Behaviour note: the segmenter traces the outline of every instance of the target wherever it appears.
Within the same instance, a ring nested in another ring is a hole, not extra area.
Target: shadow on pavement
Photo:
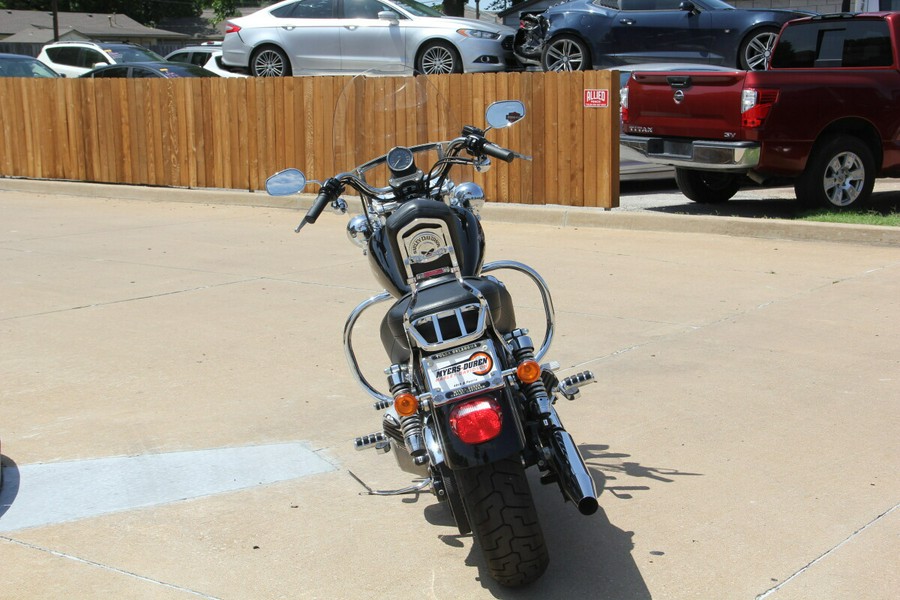
[[[650,181],[646,182],[631,182],[622,186],[620,204],[624,206],[638,200],[643,210],[671,214],[698,215],[756,218],[798,219],[813,211],[796,200],[792,186],[761,186],[750,184],[744,186],[736,197],[724,203],[712,204],[695,203],[685,198],[671,181]],[[887,183],[882,190],[876,189],[867,203],[852,212],[869,212],[884,215],[900,212],[900,191],[895,183]]]
[[[541,485],[536,469],[528,469],[529,481],[550,555],[550,566],[542,578],[524,589],[508,589],[491,580],[480,550],[473,545],[465,563],[477,568],[480,584],[496,598],[543,599],[593,598],[599,600],[648,600],[651,596],[632,554],[634,532],[624,530],[611,523],[602,507],[592,516],[582,516],[570,503],[566,503],[555,484]],[[579,448],[593,477],[602,501],[604,490],[619,499],[631,499],[635,492],[650,491],[653,483],[673,483],[678,476],[701,476],[701,474],[642,465],[638,462],[623,460],[631,457],[627,454],[608,452],[609,446],[582,444]],[[425,507],[425,518],[431,525],[456,528],[449,509],[440,503]],[[464,548],[463,538],[472,539],[472,535],[438,534],[441,541],[451,547]],[[646,485],[630,485],[629,477],[646,480]]]

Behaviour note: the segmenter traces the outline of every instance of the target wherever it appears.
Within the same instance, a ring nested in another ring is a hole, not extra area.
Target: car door
[[[342,24],[340,30],[340,39],[342,63],[341,69],[346,72],[360,72],[371,69],[389,67],[406,63],[405,29],[402,25],[406,18],[378,0],[342,0]],[[391,11],[397,17],[390,19],[379,18],[379,12]]]
[[[620,0],[620,11],[611,21],[611,36],[616,55],[623,64],[658,62],[673,62],[706,63],[710,61],[709,50],[711,43],[711,14],[707,11],[692,11],[681,8],[682,0]]]
[[[341,71],[340,33],[341,21],[337,18],[338,0],[300,0],[292,4],[282,6],[270,13],[283,47],[288,54],[294,72],[311,74],[336,73]]]

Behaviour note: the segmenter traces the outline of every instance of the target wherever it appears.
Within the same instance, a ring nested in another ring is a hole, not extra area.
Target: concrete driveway
[[[0,187],[0,382],[0,429],[5,479],[0,497],[0,564],[5,575],[1,598],[493,598],[726,599],[892,598],[900,587],[896,558],[900,533],[900,353],[900,247],[881,237],[876,244],[800,240],[647,229],[506,222],[487,217],[488,260],[514,258],[542,271],[554,293],[559,333],[550,355],[569,372],[592,368],[600,382],[559,409],[602,491],[598,515],[582,517],[553,489],[532,481],[552,563],[539,583],[512,593],[491,582],[470,536],[458,536],[447,511],[430,495],[389,498],[364,496],[357,477],[375,489],[407,485],[390,456],[352,451],[352,438],[378,429],[380,417],[349,377],[340,342],[345,317],[360,300],[379,292],[360,251],[345,240],[343,218],[327,214],[297,237],[292,231],[300,214],[271,206],[168,202],[182,194],[209,201],[215,194],[149,190],[160,202],[122,199],[132,192],[56,184],[26,192]],[[540,331],[539,300],[523,281],[509,277],[521,324]],[[356,334],[374,382],[384,364],[378,340]]]

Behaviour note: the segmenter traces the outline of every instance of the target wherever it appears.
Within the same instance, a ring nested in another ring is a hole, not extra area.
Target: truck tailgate
[[[746,71],[724,72],[705,72],[675,71],[669,72],[634,72],[628,83],[628,105],[623,128],[625,133],[698,138],[714,140],[737,140],[741,134],[741,97]]]

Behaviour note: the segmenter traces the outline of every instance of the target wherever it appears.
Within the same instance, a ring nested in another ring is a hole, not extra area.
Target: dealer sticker
[[[584,108],[608,108],[609,104],[609,89],[584,89]]]
[[[458,397],[502,385],[501,371],[492,344],[489,340],[433,355],[422,360],[427,379],[436,404]]]

